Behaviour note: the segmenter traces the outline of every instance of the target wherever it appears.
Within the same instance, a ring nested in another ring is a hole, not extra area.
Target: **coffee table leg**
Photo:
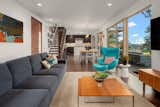
[[[134,107],[134,96],[132,97],[133,103],[133,107]]]

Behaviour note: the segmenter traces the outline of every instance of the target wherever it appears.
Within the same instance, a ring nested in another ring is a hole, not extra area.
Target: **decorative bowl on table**
[[[100,71],[96,72],[93,76],[93,77],[97,82],[99,87],[101,87],[103,82],[109,75],[108,73],[104,72],[98,72]]]

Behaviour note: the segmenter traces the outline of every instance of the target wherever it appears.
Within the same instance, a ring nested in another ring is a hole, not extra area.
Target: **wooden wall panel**
[[[42,51],[42,46],[38,46],[40,45],[38,44],[42,44],[42,23],[36,19],[32,17],[31,20],[31,34],[32,32],[31,39],[31,48],[32,54],[36,54],[40,52],[38,51],[41,50]],[[40,39],[41,37],[41,41],[39,41],[39,36],[41,36]],[[38,34],[41,33],[41,35]],[[40,47],[41,47],[41,49],[39,49]]]

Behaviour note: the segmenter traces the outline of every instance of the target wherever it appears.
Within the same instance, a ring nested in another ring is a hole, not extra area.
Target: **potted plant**
[[[121,79],[125,81],[126,82],[128,82],[129,74],[129,68],[131,65],[129,63],[129,56],[127,55],[125,56],[123,56],[122,59],[122,64],[119,65],[121,73]]]
[[[129,61],[129,57],[130,56],[126,55],[124,57],[123,55],[122,62],[124,65],[127,65]]]

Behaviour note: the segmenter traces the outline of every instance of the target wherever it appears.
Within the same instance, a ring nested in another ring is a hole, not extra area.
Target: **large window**
[[[146,54],[150,54],[150,50],[151,48],[150,43],[151,45],[150,40],[150,21],[151,17],[150,12],[150,8],[148,8],[144,10],[133,16],[128,19],[128,40],[129,44],[128,42],[129,49],[128,47],[129,52],[134,52]]]
[[[150,31],[150,25],[151,13],[151,9],[149,8],[146,9],[134,15],[128,19],[128,51],[130,58],[131,56],[131,60],[130,62],[136,65],[140,65],[150,67],[151,65],[151,48]]]
[[[129,59],[130,59],[129,63],[133,65],[134,68],[134,65],[139,67],[140,66],[144,68],[145,67],[150,67],[151,65],[151,46],[150,33],[150,29],[151,11],[151,7],[147,7],[147,8],[141,11],[140,11],[132,16],[131,17],[122,19],[122,21],[117,24],[116,24],[109,28],[107,30],[108,40],[107,38],[108,47],[120,47],[121,49],[121,55],[129,55]],[[137,69],[132,69],[135,70]]]
[[[120,47],[122,50],[123,46],[123,22],[121,22],[109,28],[107,32],[108,32],[108,47]]]

